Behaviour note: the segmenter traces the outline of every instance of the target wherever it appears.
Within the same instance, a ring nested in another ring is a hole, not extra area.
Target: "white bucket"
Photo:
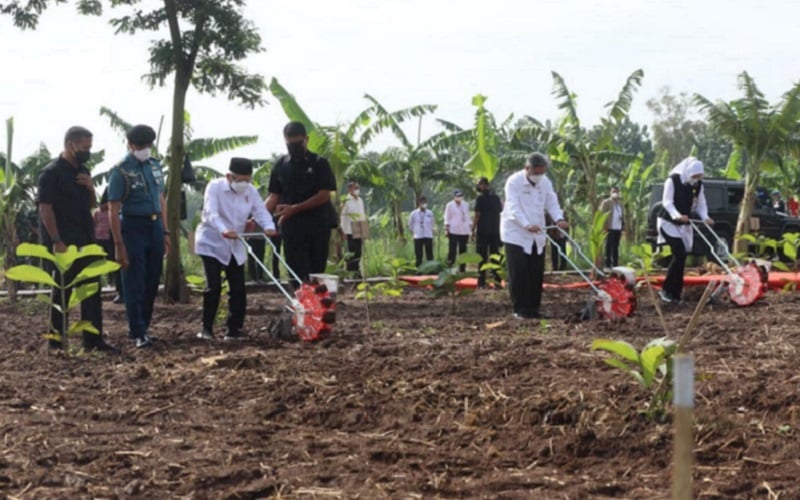
[[[332,298],[336,298],[337,293],[338,289],[338,285],[339,277],[335,275],[329,274],[309,274],[309,278],[311,283],[315,283],[324,284],[327,288]]]

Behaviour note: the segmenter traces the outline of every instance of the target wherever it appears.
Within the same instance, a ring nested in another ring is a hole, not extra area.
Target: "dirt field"
[[[335,335],[319,343],[277,343],[267,339],[263,328],[284,301],[269,290],[250,294],[247,324],[251,338],[237,343],[197,341],[200,313],[199,296],[190,306],[158,306],[153,334],[161,339],[152,350],[135,351],[126,339],[123,307],[104,301],[110,341],[125,348],[122,356],[49,355],[41,338],[43,306],[30,300],[15,308],[0,305],[0,492],[8,498],[454,498],[670,498],[671,422],[655,423],[642,416],[648,397],[629,377],[610,368],[588,347],[595,337],[626,339],[640,347],[663,332],[651,303],[644,295],[636,316],[619,323],[573,321],[587,292],[547,290],[543,309],[554,317],[545,323],[513,321],[506,292],[483,291],[462,300],[452,315],[447,301],[432,302],[416,289],[399,300],[372,304],[368,323],[363,305],[340,293]],[[771,292],[758,305],[741,309],[724,304],[705,310],[692,344],[698,373],[695,436],[696,498],[800,498],[800,434],[798,354],[800,309],[797,295]],[[671,307],[665,313],[674,338],[687,325],[693,304]],[[702,290],[691,290],[689,298],[697,301]]]

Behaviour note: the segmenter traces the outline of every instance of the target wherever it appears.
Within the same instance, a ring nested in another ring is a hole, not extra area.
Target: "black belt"
[[[124,219],[131,219],[146,220],[155,221],[160,218],[160,214],[155,213],[146,215],[126,214],[122,214]]]

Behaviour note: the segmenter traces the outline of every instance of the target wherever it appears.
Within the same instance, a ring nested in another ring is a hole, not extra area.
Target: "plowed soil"
[[[42,337],[45,307],[31,300],[0,306],[0,491],[8,498],[631,498],[670,498],[672,443],[670,410],[661,422],[647,417],[649,395],[630,376],[604,364],[602,354],[589,350],[593,338],[626,339],[638,347],[665,334],[648,294],[642,290],[636,316],[618,322],[574,320],[588,292],[546,289],[543,309],[553,317],[545,322],[512,320],[506,291],[481,291],[459,300],[453,313],[448,300],[431,300],[420,290],[409,290],[399,299],[379,299],[367,308],[346,290],[339,295],[334,336],[316,343],[288,343],[269,340],[264,327],[284,303],[280,295],[264,290],[249,293],[246,341],[199,341],[200,297],[187,305],[158,305],[152,333],[160,339],[152,349],[138,351],[127,341],[123,306],[103,302],[109,341],[123,348],[123,355],[50,354]],[[695,457],[694,492],[697,498],[800,498],[800,372],[798,366],[800,305],[795,294],[770,292],[756,305],[742,309],[723,303],[704,309],[690,344],[696,362]],[[686,306],[669,306],[664,312],[671,339],[682,333],[702,290],[689,290]]]

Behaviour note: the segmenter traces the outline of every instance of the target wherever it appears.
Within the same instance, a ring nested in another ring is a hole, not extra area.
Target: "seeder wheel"
[[[735,269],[732,274],[728,278],[728,291],[731,301],[740,306],[745,306],[750,305],[762,297],[767,288],[767,280],[764,273],[755,262],[751,261],[744,265]]]
[[[616,276],[612,276],[599,284],[598,288],[605,294],[596,301],[597,312],[600,317],[606,319],[616,319],[631,316],[635,310],[636,306],[636,296],[633,286],[623,278]]]
[[[335,321],[335,302],[324,284],[304,284],[294,293],[299,304],[294,311],[293,320],[294,328],[299,338],[305,341],[314,341],[328,336],[332,331],[332,325]]]

